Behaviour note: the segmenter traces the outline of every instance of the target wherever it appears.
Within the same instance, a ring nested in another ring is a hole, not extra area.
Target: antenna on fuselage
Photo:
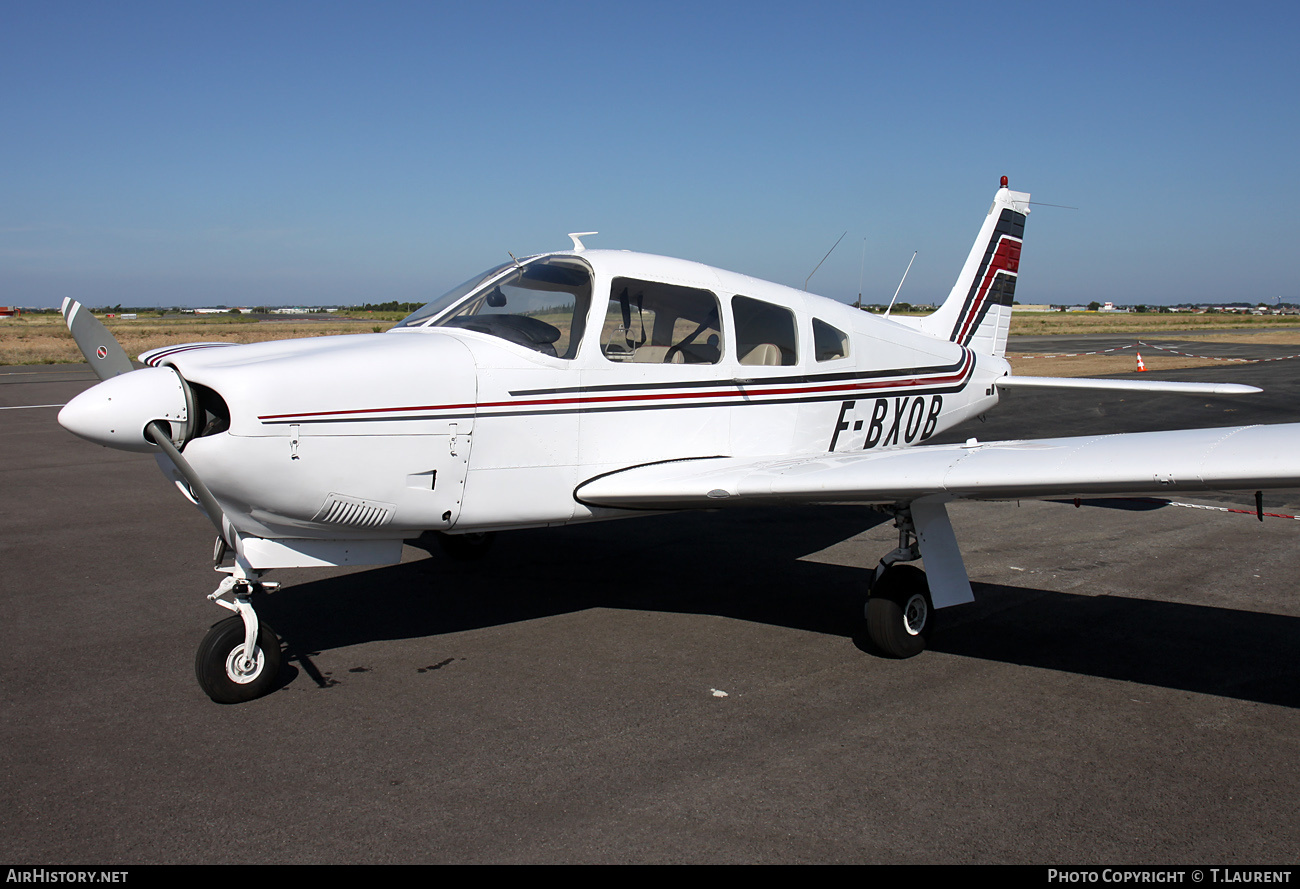
[[[582,253],[586,249],[580,239],[582,237],[595,235],[599,232],[592,231],[588,232],[567,233],[573,242],[573,250],[577,253]]]
[[[914,251],[913,257],[909,261],[908,265],[900,282],[884,314],[887,318],[897,296],[901,289],[909,271],[919,251]]]
[[[807,291],[808,287],[808,283],[812,276],[816,272],[842,240],[847,234],[847,229],[830,249],[805,280],[805,285],[804,290]]]
[[[861,310],[862,306],[862,295],[864,275],[865,265],[865,253],[867,240],[864,236],[863,242],[862,255],[860,267],[860,278],[858,298],[855,307]]]

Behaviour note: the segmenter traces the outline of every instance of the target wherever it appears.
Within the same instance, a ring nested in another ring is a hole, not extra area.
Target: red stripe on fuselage
[[[741,384],[732,389],[689,392],[654,392],[636,395],[581,396],[575,397],[458,404],[451,404],[292,413],[258,416],[260,422],[297,419],[307,422],[311,418],[337,417],[347,415],[367,415],[379,413],[406,413],[420,411],[441,411],[496,408],[532,408],[540,406],[583,406],[615,402],[674,401],[737,396],[741,394],[751,398],[780,395],[842,391],[847,395],[871,390],[908,388],[956,383],[966,378],[973,369],[974,354],[966,351],[961,368],[957,372],[940,376],[916,376],[902,379],[840,383],[825,386],[752,389]]]

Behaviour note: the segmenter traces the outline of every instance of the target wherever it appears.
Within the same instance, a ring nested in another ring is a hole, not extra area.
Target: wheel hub
[[[255,680],[261,673],[264,663],[263,653],[258,647],[255,657],[250,658],[245,655],[245,645],[238,645],[228,656],[226,662],[226,672],[229,679],[238,684],[247,684]]]
[[[928,607],[924,597],[919,594],[915,594],[907,600],[904,610],[904,627],[909,635],[919,635],[924,629],[928,616]]]

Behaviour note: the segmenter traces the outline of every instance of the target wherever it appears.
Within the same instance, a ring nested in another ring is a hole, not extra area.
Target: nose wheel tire
[[[196,657],[195,668],[199,684],[212,700],[218,703],[229,704],[249,701],[267,694],[272,688],[280,668],[281,654],[278,639],[267,625],[260,623],[256,649],[250,657],[245,651],[245,629],[242,617],[233,616],[218,623],[211,629],[199,647]]]
[[[935,614],[924,572],[914,566],[897,564],[888,568],[874,585],[866,606],[867,629],[870,640],[884,655],[893,658],[910,658],[925,650],[933,630]]]

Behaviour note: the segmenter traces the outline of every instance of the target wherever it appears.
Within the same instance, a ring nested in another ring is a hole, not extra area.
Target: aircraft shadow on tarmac
[[[1276,705],[1300,708],[1300,671],[1292,654],[1300,633],[1300,618],[1216,607],[1108,595],[1088,596],[987,584],[974,584],[975,595],[989,605],[1002,604],[1002,612],[970,621],[941,623],[930,649],[946,653]],[[978,609],[979,603],[950,611],[955,619],[960,609]]]
[[[258,602],[259,614],[282,634],[286,665],[281,684],[299,681],[294,664],[322,688],[332,683],[311,662],[320,651],[380,640],[430,637],[596,608],[714,615],[844,637],[870,652],[861,614],[870,565],[850,567],[803,559],[889,520],[862,507],[815,507],[716,514],[681,514],[670,520],[639,519],[501,535],[485,560],[466,563],[450,559],[434,547],[430,558],[293,586]],[[1300,631],[1300,618],[1112,595],[1087,596],[1013,586],[976,583],[976,603],[944,610],[930,651],[1300,708],[1300,670],[1291,655]]]

